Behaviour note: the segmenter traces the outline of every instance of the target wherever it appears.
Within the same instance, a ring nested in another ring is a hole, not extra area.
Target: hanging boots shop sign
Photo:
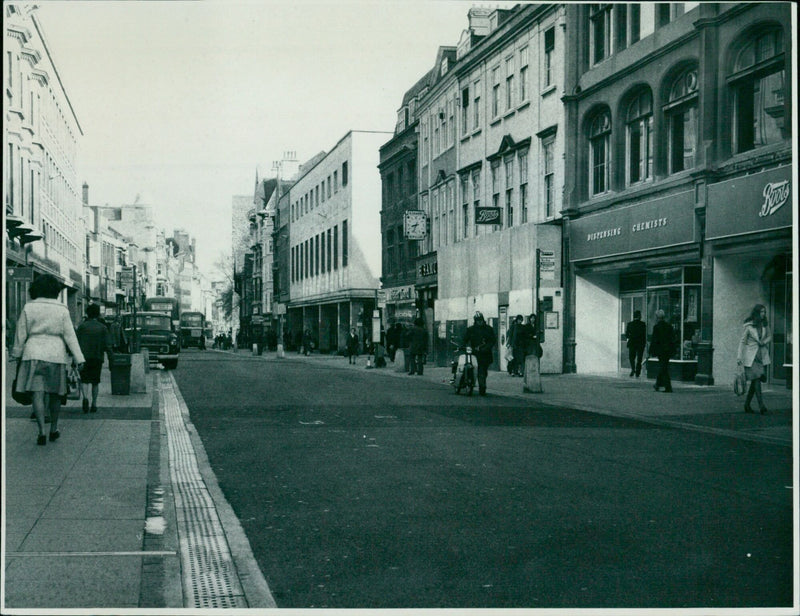
[[[714,239],[788,228],[792,227],[792,208],[786,205],[792,201],[791,166],[787,165],[777,168],[708,185],[707,220],[707,239]]]

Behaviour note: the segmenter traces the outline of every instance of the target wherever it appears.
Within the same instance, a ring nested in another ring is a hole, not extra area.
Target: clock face
[[[405,234],[407,239],[424,239],[427,235],[427,218],[425,213],[420,210],[410,210],[405,213]]]

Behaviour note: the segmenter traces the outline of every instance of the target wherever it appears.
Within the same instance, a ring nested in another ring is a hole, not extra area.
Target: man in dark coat
[[[474,324],[467,329],[463,342],[464,346],[470,346],[477,361],[477,375],[480,395],[486,395],[486,384],[488,373],[488,368],[491,363],[493,358],[493,354],[492,350],[495,344],[496,335],[493,329],[487,324],[481,312],[476,312],[474,316]]]
[[[646,325],[641,319],[641,310],[634,311],[633,320],[626,325],[626,333],[627,345],[629,352],[629,359],[631,367],[630,376],[639,378],[641,372],[643,355],[646,345]]]
[[[411,358],[409,376],[414,374],[423,375],[423,366],[425,362],[428,346],[428,337],[427,332],[424,327],[424,321],[418,317],[415,320],[409,336],[409,351]]]
[[[658,309],[655,314],[657,322],[653,329],[651,339],[649,350],[649,354],[658,358],[659,366],[659,370],[654,387],[655,391],[659,391],[659,387],[663,386],[666,393],[672,392],[671,381],[669,370],[669,361],[674,351],[673,328],[665,319],[665,311]]]
[[[105,355],[108,355],[110,365],[113,352],[113,341],[112,336],[105,324],[100,319],[100,307],[96,304],[88,304],[87,309],[87,317],[78,327],[76,333],[81,350],[86,360],[80,374],[83,387],[83,396],[82,407],[83,413],[97,412],[97,401],[102,367]],[[89,390],[91,386],[91,409],[89,403]]]

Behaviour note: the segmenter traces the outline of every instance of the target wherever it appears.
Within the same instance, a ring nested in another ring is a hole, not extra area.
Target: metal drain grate
[[[208,608],[239,608],[247,606],[222,526],[212,499],[200,474],[190,437],[182,418],[182,411],[176,392],[174,378],[168,373],[160,373],[159,389],[165,418],[170,464],[170,473],[176,505],[184,591],[187,597],[185,607]]]

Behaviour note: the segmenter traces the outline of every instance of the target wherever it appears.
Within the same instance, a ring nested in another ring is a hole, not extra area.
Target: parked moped
[[[451,382],[455,389],[456,394],[460,393],[462,389],[466,390],[468,396],[472,395],[475,384],[476,365],[473,357],[472,348],[469,346],[459,348],[459,354],[452,360],[451,367],[454,375]]]

